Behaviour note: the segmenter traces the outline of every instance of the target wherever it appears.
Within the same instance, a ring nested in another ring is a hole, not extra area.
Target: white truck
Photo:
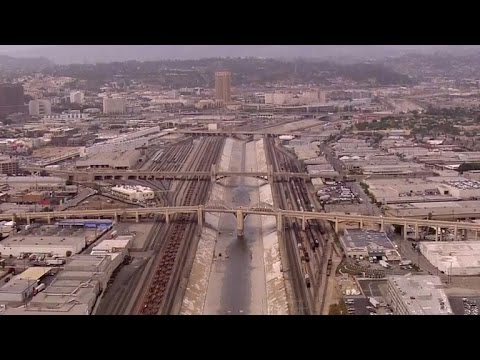
[[[387,261],[383,260],[380,260],[379,263],[381,266],[387,269],[391,267],[390,266]]]
[[[407,266],[412,265],[412,261],[410,260],[402,260],[399,265],[402,266]]]
[[[47,259],[45,263],[46,263],[47,266],[54,265],[62,265],[66,262],[65,261],[64,259]]]

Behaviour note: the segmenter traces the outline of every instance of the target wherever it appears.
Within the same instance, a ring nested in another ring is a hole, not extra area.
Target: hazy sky
[[[382,59],[389,56],[397,56],[407,52],[430,53],[440,51],[460,55],[468,51],[480,51],[480,46],[462,45],[0,45],[0,54],[18,57],[45,57],[58,64],[85,63],[120,61],[134,60],[143,61],[165,59],[193,59],[217,57],[245,57],[292,58],[296,57],[311,58],[335,58],[342,60]]]
[[[0,45],[0,52],[7,52],[24,50],[28,50],[36,48],[40,48],[45,47],[50,45]]]

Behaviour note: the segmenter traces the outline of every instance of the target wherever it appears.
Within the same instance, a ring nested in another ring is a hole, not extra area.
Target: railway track
[[[162,244],[153,266],[153,272],[147,281],[134,312],[145,315],[168,314],[172,307],[177,289],[181,271],[184,267],[185,258],[197,228],[195,215],[191,214],[173,215],[169,224],[162,223],[153,242]],[[223,147],[224,139],[215,137],[202,138],[196,152],[191,153],[192,157],[184,160],[189,163],[192,170],[203,171],[210,169],[211,165],[215,163]],[[206,181],[187,181],[181,183],[175,193],[174,200],[175,204],[184,206],[201,204],[205,201],[210,182]]]
[[[286,219],[285,224],[285,238],[290,266],[295,265],[295,274],[292,281],[299,309],[304,312],[317,313],[318,303],[323,304],[326,283],[325,278],[325,265],[328,260],[327,248],[328,238],[326,234],[329,226],[320,221],[312,220],[306,222],[304,231],[302,228],[302,221],[297,219]],[[303,179],[291,179],[287,182],[275,182],[273,187],[280,201],[279,208],[300,211],[312,211],[317,209]],[[291,154],[277,148],[272,138],[266,138],[267,146],[267,156],[275,171],[284,171],[301,172],[302,170],[297,160],[292,158]]]

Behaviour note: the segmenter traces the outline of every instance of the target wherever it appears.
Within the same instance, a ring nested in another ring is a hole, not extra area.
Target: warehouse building
[[[76,169],[82,169],[94,168],[111,169],[125,170],[132,169],[141,159],[141,152],[138,150],[131,149],[115,152],[103,152],[93,155],[86,159],[78,160],[76,163]]]
[[[4,284],[0,289],[0,304],[15,304],[20,305],[25,302],[33,295],[34,289],[37,284],[36,282],[27,279],[23,279],[18,277],[13,277],[10,281]]]
[[[126,185],[122,186],[116,186],[111,189],[113,195],[122,199],[130,201],[139,202],[145,202],[149,200],[153,200],[155,197],[155,192],[151,188],[137,185],[135,186],[129,186]]]
[[[372,230],[354,229],[344,229],[344,235],[339,238],[347,257],[354,258],[363,258],[374,257],[380,260],[385,259],[391,261],[397,261],[401,260],[400,255],[386,233]]]
[[[66,228],[61,228],[54,226],[41,226],[28,228],[8,237],[0,242],[0,253],[5,256],[12,256],[17,257],[23,254],[49,254],[53,256],[66,257],[67,253],[72,255],[78,253],[90,243],[103,233],[101,231],[84,229]]]
[[[99,282],[91,279],[89,281],[77,280],[67,280],[55,279],[45,290],[35,295],[27,305],[18,307],[10,306],[3,311],[3,315],[90,315],[100,292]]]
[[[446,294],[442,288],[441,280],[438,276],[426,275],[412,275],[408,274],[404,276],[389,276],[387,284],[387,294],[386,299],[392,308],[395,314],[400,315],[454,315]]]
[[[480,242],[474,241],[464,241],[460,242],[420,242],[420,250],[430,263],[440,271],[448,275],[459,276],[480,275]]]
[[[92,313],[98,298],[101,293],[106,287],[107,283],[116,267],[121,263],[117,262],[113,262],[110,255],[75,255],[69,258],[63,270],[59,271],[56,277],[45,290],[35,295],[27,305],[18,307],[12,306],[12,304],[3,311],[3,315],[37,315],[41,314],[50,315],[88,315]]]
[[[113,225],[113,221],[106,219],[65,219],[57,222],[55,225],[59,227],[68,228],[88,228],[110,229]]]

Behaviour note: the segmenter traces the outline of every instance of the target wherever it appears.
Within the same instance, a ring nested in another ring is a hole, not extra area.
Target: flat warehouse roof
[[[350,229],[346,229],[345,234],[342,238],[342,242],[343,242],[346,248],[365,248],[373,246],[380,246],[386,249],[395,249],[393,244],[385,233],[371,230]]]
[[[34,281],[38,280],[47,274],[48,274],[52,267],[29,267],[29,268],[17,276],[20,279]]]

